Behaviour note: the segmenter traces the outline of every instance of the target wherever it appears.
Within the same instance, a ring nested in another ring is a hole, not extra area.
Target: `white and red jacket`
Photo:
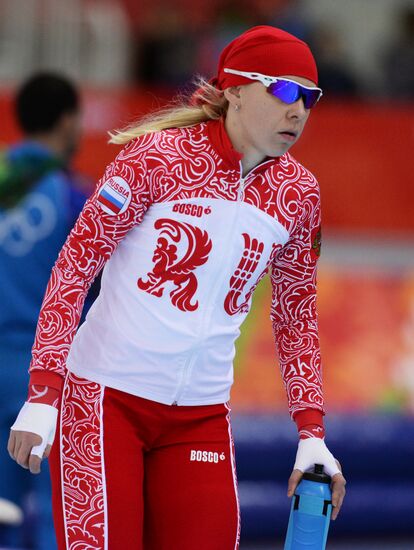
[[[318,184],[314,177],[289,154],[266,160],[242,178],[240,156],[232,147],[222,121],[212,121],[187,128],[165,130],[138,138],[129,143],[108,167],[70,234],[53,269],[39,318],[31,366],[31,383],[58,388],[66,369],[89,380],[164,404],[193,405],[222,403],[227,401],[233,380],[234,343],[250,307],[252,292],[270,268],[273,291],[271,315],[290,412],[316,411],[305,423],[317,422],[323,413],[320,355],[316,314],[316,268],[320,243],[320,201]],[[104,267],[100,295],[90,310],[83,325],[77,330],[84,299],[94,278]]]

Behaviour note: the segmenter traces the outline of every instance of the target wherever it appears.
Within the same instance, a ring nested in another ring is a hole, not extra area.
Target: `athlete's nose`
[[[299,98],[297,101],[289,105],[288,113],[288,117],[291,118],[296,118],[301,119],[305,118],[308,114],[309,110],[305,108],[303,98]]]

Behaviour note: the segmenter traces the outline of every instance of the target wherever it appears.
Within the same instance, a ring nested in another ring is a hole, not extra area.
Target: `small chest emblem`
[[[315,257],[319,257],[321,253],[321,228],[320,226],[313,241],[312,247],[313,253],[317,256]]]

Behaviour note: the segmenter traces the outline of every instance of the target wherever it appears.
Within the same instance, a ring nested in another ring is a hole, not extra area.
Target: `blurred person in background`
[[[407,7],[401,11],[398,18],[398,37],[385,56],[385,90],[387,95],[393,99],[408,100],[414,100],[414,7]]]
[[[192,27],[185,11],[165,1],[158,9],[150,13],[140,33],[138,43],[137,78],[138,82],[142,81],[149,85],[175,87],[186,83],[192,75],[195,62],[194,62],[199,38]]]
[[[34,333],[45,288],[54,262],[86,199],[83,179],[69,168],[70,162],[78,146],[80,134],[80,96],[74,84],[62,76],[52,73],[38,73],[22,84],[15,97],[15,110],[18,123],[24,136],[22,141],[1,152],[0,163],[0,359],[0,400],[1,406],[0,427],[2,444],[0,450],[0,495],[21,507],[33,510],[29,515],[39,518],[24,528],[0,526],[0,545],[50,550],[56,547],[52,519],[50,497],[50,483],[47,468],[38,476],[31,476],[10,460],[6,450],[9,427],[27,394],[27,366],[30,361]],[[34,386],[31,391],[35,397],[37,390]]]
[[[334,520],[339,514],[346,488],[340,467],[325,444],[323,391],[316,309],[316,268],[320,250],[320,200],[317,179],[287,152],[298,139],[321,94],[315,61],[307,45],[292,35],[270,26],[260,26],[243,33],[222,50],[216,78],[199,81],[199,86],[188,101],[156,113],[112,135],[112,141],[124,147],[107,169],[60,253],[49,282],[39,318],[33,350],[29,396],[11,430],[8,449],[15,461],[35,474],[41,470],[41,459],[47,457],[58,426],[50,457],[56,532],[60,550],[76,547],[147,550],[231,550],[239,546],[240,522],[234,456],[228,400],[233,379],[234,343],[250,307],[253,292],[270,267],[273,290],[271,314],[290,414],[297,424],[299,440],[295,465],[287,486],[291,497],[303,473],[319,462],[332,477]],[[102,289],[81,328],[77,329],[87,289],[103,267]]]
[[[340,33],[330,26],[321,24],[312,31],[309,37],[318,64],[319,84],[330,97],[354,97],[358,95],[358,84],[356,79],[349,68],[346,63],[344,49],[341,40]]]
[[[307,17],[303,0],[256,0],[253,2],[247,2],[251,10],[251,15],[258,24],[266,24],[278,27],[296,36],[304,41],[308,41],[310,36],[311,28]]]
[[[217,61],[222,50],[226,45],[241,33],[254,25],[253,19],[251,15],[251,6],[249,7],[247,2],[240,0],[226,0],[217,5],[211,23],[199,37],[196,62],[196,67],[200,74],[213,74],[216,69]]]

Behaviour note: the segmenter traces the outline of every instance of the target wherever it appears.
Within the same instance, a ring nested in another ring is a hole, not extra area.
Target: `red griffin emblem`
[[[148,280],[138,279],[137,284],[140,289],[158,297],[162,296],[167,283],[171,282],[175,287],[170,293],[172,304],[183,311],[195,311],[198,307],[198,301],[190,303],[198,287],[197,279],[193,272],[198,267],[204,264],[207,260],[212,247],[212,243],[206,231],[200,229],[189,224],[169,219],[159,219],[154,224],[154,228],[161,231],[153,257],[154,266],[152,271],[148,273]],[[182,241],[184,236],[187,240],[187,248],[182,257],[178,258],[178,249],[176,244]]]
[[[252,287],[245,297],[244,301],[238,305],[238,301],[246,284],[251,277],[257,266],[264,249],[264,244],[255,238],[251,238],[248,234],[243,233],[245,249],[236,270],[230,280],[230,289],[225,299],[224,306],[225,310],[229,315],[233,315],[239,312],[243,313],[248,311],[248,302],[257,284]]]

